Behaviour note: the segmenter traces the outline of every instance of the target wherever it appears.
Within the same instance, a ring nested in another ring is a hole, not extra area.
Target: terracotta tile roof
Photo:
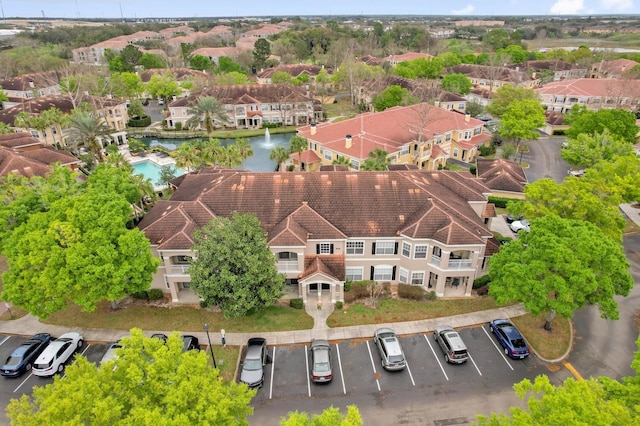
[[[198,77],[207,78],[207,74],[201,71],[185,68],[178,67],[176,68],[169,68],[153,69],[144,71],[140,75],[142,82],[147,83],[150,81],[152,75],[157,74],[163,75],[167,73],[172,73],[176,80],[180,81],[184,80],[189,77]]]
[[[306,255],[304,259],[304,269],[298,278],[302,279],[315,273],[321,273],[340,281],[345,281],[345,262],[344,255],[324,255],[320,256],[312,255]]]
[[[298,134],[312,141],[316,141],[326,149],[354,158],[366,159],[369,153],[379,148],[388,152],[398,151],[402,146],[416,139],[418,134],[417,126],[424,126],[422,130],[423,138],[430,138],[434,135],[440,135],[453,130],[471,130],[483,124],[479,119],[471,118],[467,122],[465,115],[424,103],[410,106],[390,108],[381,112],[360,114],[353,118],[334,123],[327,122],[317,124],[315,134],[311,135],[311,126],[307,125],[298,128]],[[486,135],[480,134],[467,141],[472,145],[477,145],[486,141]],[[346,139],[347,135],[351,135],[351,146],[347,148]]]
[[[363,55],[358,59],[368,65],[373,66],[380,66],[383,61],[383,60],[374,56],[370,55]]]
[[[433,56],[426,53],[412,52],[407,52],[402,54],[396,55],[390,55],[383,60],[396,63],[414,60],[419,58],[423,58],[428,59],[433,58]]]
[[[536,60],[526,61],[522,63],[518,64],[512,64],[507,66],[508,68],[515,69],[517,68],[523,71],[526,71],[530,69],[536,71],[548,70],[555,71],[567,71],[573,69],[577,67],[568,62],[563,60],[556,59],[554,60]]]
[[[622,75],[624,72],[628,71],[637,65],[639,65],[638,62],[628,59],[622,58],[617,59],[609,61],[603,61],[599,63],[595,63],[592,65],[592,69],[601,73],[614,74]]]
[[[499,252],[500,250],[500,243],[495,236],[492,236],[491,238],[487,240],[487,243],[485,249],[485,256],[491,256]]]
[[[517,71],[504,67],[492,67],[483,65],[467,64],[461,64],[455,66],[446,68],[444,73],[457,73],[464,74],[471,78],[476,78],[488,80],[509,82],[514,84],[518,84],[529,81],[536,80],[524,71]]]
[[[218,85],[206,89],[183,98],[180,98],[170,104],[171,107],[189,107],[195,104],[200,97],[211,96],[224,104],[231,104],[235,105],[243,103],[247,104],[270,103],[281,102],[283,98],[288,102],[311,102],[304,89],[294,86],[277,84],[263,85],[254,84],[252,85],[228,85],[222,86]]]
[[[551,125],[562,125],[564,121],[564,116],[562,113],[554,111],[546,110],[545,113],[545,122]]]
[[[151,242],[161,248],[190,249],[193,229],[204,224],[213,217],[230,217],[234,211],[256,214],[272,245],[299,245],[308,240],[339,239],[358,237],[394,237],[400,234],[407,234],[417,238],[432,238],[447,244],[477,244],[492,235],[469,202],[486,202],[486,196],[490,191],[483,183],[468,172],[428,171],[411,170],[382,172],[318,172],[282,173],[210,170],[186,175],[169,201],[158,201],[139,225]]]
[[[503,159],[488,159],[478,158],[476,165],[478,178],[483,180],[490,189],[494,190],[524,193],[524,187],[527,183],[527,178],[521,166],[515,162]]]
[[[640,97],[640,80],[610,79],[599,79],[581,78],[577,79],[546,83],[543,87],[534,89],[537,93],[543,95],[597,97],[613,97],[626,96],[634,98]]]
[[[321,160],[321,159],[315,152],[315,151],[310,150],[306,150],[301,153],[301,155],[297,153],[290,154],[290,158],[306,164],[310,164],[318,162],[322,161]]]
[[[34,89],[50,87],[58,84],[60,77],[56,71],[50,71],[52,72],[47,72],[24,74],[8,79],[0,80],[0,85],[4,90],[21,91],[29,91]]]
[[[321,165],[319,171],[342,171],[344,172],[349,171],[349,166],[345,165],[332,164],[330,165]]]
[[[191,52],[190,56],[198,55],[215,58],[224,56],[228,57],[235,58],[240,54],[246,49],[239,47],[218,47],[216,48],[200,48],[195,50]]]
[[[268,68],[262,71],[258,72],[257,77],[263,79],[267,78],[271,78],[275,72],[286,72],[294,78],[300,75],[305,74],[311,76],[317,76],[324,67],[319,66],[310,64],[282,64],[275,67]],[[332,73],[331,69],[327,69],[327,72]]]

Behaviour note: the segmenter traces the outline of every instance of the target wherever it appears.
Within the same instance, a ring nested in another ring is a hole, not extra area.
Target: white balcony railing
[[[449,262],[449,269],[468,269],[472,267],[472,260],[470,259],[450,259]]]
[[[436,255],[432,255],[430,263],[432,265],[439,267],[441,263],[441,257]]]
[[[296,272],[299,270],[297,261],[278,261],[277,264],[277,268],[278,272],[284,273],[289,272]]]
[[[189,274],[188,270],[189,270],[190,265],[171,265],[170,270],[170,274],[179,275],[187,275]]]

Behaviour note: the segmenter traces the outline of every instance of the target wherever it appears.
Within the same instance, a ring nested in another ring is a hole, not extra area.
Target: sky
[[[375,15],[481,15],[582,15],[605,14],[640,14],[640,0],[459,0],[440,1],[436,0],[406,0],[398,3],[388,0],[318,0],[314,1],[276,0],[250,1],[189,0],[0,0],[1,11],[4,18],[43,18],[128,18],[126,19],[173,17],[201,18],[206,17],[286,16]]]

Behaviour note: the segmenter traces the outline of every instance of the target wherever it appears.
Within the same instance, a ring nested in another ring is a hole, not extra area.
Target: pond
[[[253,150],[253,156],[244,160],[244,169],[255,172],[270,172],[275,171],[277,164],[268,158],[272,149],[278,146],[282,146],[288,150],[290,145],[289,141],[295,133],[276,134],[272,135],[265,131],[265,135],[248,138]],[[151,147],[157,146],[161,146],[171,151],[176,149],[183,143],[195,139],[162,139],[150,137],[152,138],[140,138],[145,144]],[[235,139],[219,139],[223,147],[236,142]]]

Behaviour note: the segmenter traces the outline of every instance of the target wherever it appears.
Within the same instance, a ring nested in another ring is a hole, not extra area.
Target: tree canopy
[[[237,317],[245,315],[251,311],[270,305],[279,297],[284,286],[284,275],[277,273],[275,256],[270,252],[265,233],[255,215],[234,212],[230,218],[224,217],[215,218],[208,224],[195,232],[196,243],[193,249],[198,253],[190,268],[193,289],[203,299],[203,303],[208,306],[218,306],[226,317]]]
[[[287,417],[282,419],[280,423],[281,426],[323,426],[327,425],[336,426],[359,426],[363,424],[363,421],[356,405],[349,405],[347,408],[347,413],[343,416],[338,408],[334,407],[333,406],[325,410],[320,414],[310,417],[307,413],[295,411],[296,412],[290,412]]]
[[[566,130],[565,134],[571,139],[576,139],[581,134],[595,135],[596,133],[603,134],[607,129],[612,137],[621,139],[631,144],[636,143],[639,130],[634,113],[623,109],[602,109],[598,111],[590,111],[583,107],[574,109],[567,115],[566,120],[567,124],[570,124],[570,128]]]
[[[408,90],[397,85],[390,85],[374,97],[372,102],[377,112],[378,111],[382,111],[388,108],[401,105],[408,105],[418,103],[418,99],[413,96]]]
[[[472,86],[472,82],[466,75],[457,73],[451,73],[444,76],[442,80],[442,89],[453,93],[462,94],[466,94],[470,93]]]
[[[539,98],[535,91],[526,88],[507,85],[503,85],[494,92],[492,96],[492,101],[486,108],[494,117],[501,118],[511,103],[515,101],[528,99],[533,100],[539,100]]]
[[[131,329],[130,336],[121,339],[122,347],[116,350],[118,357],[100,366],[90,362],[80,354],[66,370],[65,377],[55,377],[53,384],[42,387],[35,387],[32,395],[25,394],[19,399],[12,400],[7,408],[7,414],[13,424],[25,426],[34,425],[53,424],[130,425],[134,424],[181,425],[189,424],[248,425],[247,419],[254,411],[249,403],[255,392],[244,385],[223,382],[217,369],[211,367],[206,351],[188,351],[184,353],[182,340],[177,332],[170,335],[166,345],[162,340],[143,336],[141,329]]]
[[[517,148],[522,140],[536,140],[540,137],[537,129],[542,127],[545,121],[545,117],[543,107],[539,101],[530,99],[513,101],[505,110],[501,120],[499,133],[505,138],[513,140]]]
[[[629,264],[625,257],[623,249],[619,242],[607,237],[599,228],[589,222],[561,218],[555,215],[547,215],[531,222],[531,232],[521,232],[518,238],[503,246],[500,251],[491,258],[489,274],[491,278],[490,294],[500,303],[519,301],[524,303],[525,309],[536,316],[544,312],[551,312],[545,327],[549,327],[555,313],[570,319],[575,311],[586,305],[598,305],[602,318],[618,319],[616,295],[627,296],[633,285],[633,280],[628,270]]]
[[[586,167],[591,167],[602,160],[609,161],[618,156],[627,156],[633,154],[633,148],[631,144],[621,138],[612,135],[606,128],[602,134],[597,132],[593,134],[581,133],[574,138],[567,138],[567,147],[561,150],[561,157],[571,165],[578,165]]]

